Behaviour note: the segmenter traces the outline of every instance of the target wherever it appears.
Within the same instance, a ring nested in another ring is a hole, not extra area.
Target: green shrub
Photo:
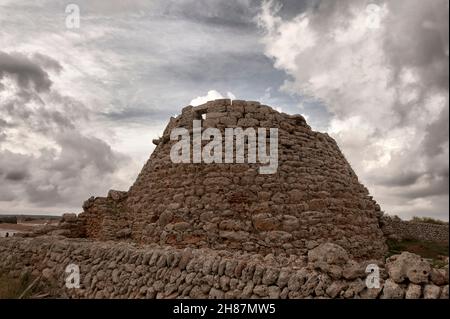
[[[448,225],[448,222],[443,221],[435,219],[428,217],[422,217],[414,216],[411,220],[411,222],[424,223],[442,225]]]

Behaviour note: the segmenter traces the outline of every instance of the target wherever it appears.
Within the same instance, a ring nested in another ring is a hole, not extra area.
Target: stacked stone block
[[[307,256],[283,255],[277,256],[214,250],[208,248],[196,249],[176,249],[170,246],[148,245],[138,247],[134,244],[119,242],[106,242],[75,239],[57,240],[51,237],[25,238],[0,238],[0,272],[10,277],[17,278],[28,276],[38,279],[36,288],[58,298],[204,298],[224,298],[231,299],[254,298],[292,299],[301,298],[371,299],[375,298],[392,299],[440,298],[448,299],[448,264],[441,268],[436,268],[416,255],[408,253],[393,256],[385,262],[352,260],[344,249],[338,245],[327,243],[310,250]],[[72,264],[79,266],[80,288],[67,288],[66,283],[67,276],[66,267]],[[367,287],[367,266],[375,262],[379,267],[379,287]]]
[[[82,215],[87,225],[87,237],[103,239],[113,239],[117,229],[116,217],[120,222],[120,227],[126,229],[132,241],[143,243],[156,243],[177,248],[207,248],[265,254],[304,254],[310,248],[325,242],[334,242],[345,248],[356,259],[381,258],[386,251],[383,234],[379,226],[380,208],[361,184],[334,140],[328,135],[311,130],[302,116],[281,113],[259,102],[221,99],[195,107],[189,106],[184,108],[179,116],[171,118],[161,138],[154,140],[157,146],[120,205],[120,213],[108,209],[108,199],[95,199]],[[192,133],[193,119],[202,120],[202,128],[214,127],[220,129],[223,134],[226,127],[277,128],[279,137],[278,158],[279,165],[276,174],[258,174],[259,163],[227,164],[173,163],[170,158],[170,151],[175,142],[170,140],[170,133],[173,128],[184,127]]]

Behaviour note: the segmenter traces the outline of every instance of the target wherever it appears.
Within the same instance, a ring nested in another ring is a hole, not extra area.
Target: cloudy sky
[[[127,190],[154,148],[150,141],[161,133],[169,118],[184,106],[222,97],[257,100],[288,113],[302,113],[315,130],[326,131],[335,138],[362,181],[387,213],[409,218],[415,215],[435,217],[448,220],[449,120],[449,42],[448,0],[370,0],[307,0],[274,1],[228,0],[80,1],[43,0],[35,1],[0,0],[0,213],[47,213],[80,212],[82,202],[92,195],[104,196],[109,188]],[[80,28],[73,28],[73,11],[65,12],[69,3],[77,4],[80,11]]]

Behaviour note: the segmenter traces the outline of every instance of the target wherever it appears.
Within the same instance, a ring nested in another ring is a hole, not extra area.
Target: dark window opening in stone
[[[202,120],[202,121],[206,119],[206,115],[207,111],[206,110],[203,110],[199,111],[195,111],[194,114],[194,120]]]

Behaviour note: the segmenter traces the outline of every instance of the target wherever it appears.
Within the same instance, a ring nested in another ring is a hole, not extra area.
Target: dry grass
[[[405,239],[400,241],[388,240],[387,242],[389,249],[388,256],[396,254],[400,254],[401,252],[406,251],[419,255],[424,258],[430,259],[432,260],[432,264],[439,265],[443,262],[442,260],[442,256],[449,256],[449,247],[448,243],[442,242],[442,243],[423,241],[412,239]]]
[[[24,276],[21,278],[12,278],[5,274],[0,274],[0,299],[18,299],[26,289],[32,282],[31,276]],[[22,297],[27,298],[33,290],[31,290]]]

